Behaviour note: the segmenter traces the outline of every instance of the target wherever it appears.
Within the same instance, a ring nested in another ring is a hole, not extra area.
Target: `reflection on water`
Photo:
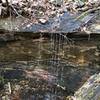
[[[59,39],[52,40],[52,41],[45,38],[41,38],[43,37],[41,35],[40,39],[34,39],[26,40],[11,42],[5,44],[0,47],[0,61],[17,61],[15,60],[21,61],[25,60],[23,61],[42,60],[48,60],[52,59],[53,60],[57,60],[57,59],[61,60],[66,63],[69,63],[73,65],[83,65],[81,66],[87,65],[95,61],[95,60],[98,61],[99,59],[99,51],[97,49],[97,45],[99,44],[99,40],[90,41],[84,40],[86,41],[74,41],[74,44],[71,44],[65,41],[63,41]]]
[[[88,41],[89,40],[78,41],[74,41],[71,39],[67,38],[67,42],[61,35],[60,38],[55,37],[50,39],[45,38],[44,39],[42,35],[40,35],[40,39],[33,39],[10,42],[6,43],[0,47],[0,67],[3,71],[3,67],[6,70],[1,73],[3,76],[11,81],[12,77],[16,79],[17,75],[18,76],[18,80],[17,82],[22,86],[22,90],[20,90],[21,96],[22,99],[23,97],[23,100],[27,100],[25,98],[29,99],[30,100],[66,100],[65,97],[70,94],[75,92],[92,74],[97,73],[100,69],[100,65],[99,61],[100,61],[99,51],[97,46],[99,45],[99,40],[96,39]],[[7,63],[3,62],[1,61],[8,61]],[[10,75],[14,75],[11,77],[7,77]],[[23,84],[22,80],[23,82],[24,80],[24,86]],[[21,72],[21,75],[20,73],[16,72]],[[12,61],[14,62],[9,62]],[[14,74],[17,73],[16,75]]]

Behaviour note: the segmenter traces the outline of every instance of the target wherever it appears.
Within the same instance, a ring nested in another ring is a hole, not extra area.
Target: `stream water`
[[[20,93],[22,100],[67,100],[65,99],[69,94],[73,94],[78,88],[82,86],[82,85],[89,77],[95,73],[99,73],[100,69],[100,40],[99,38],[90,38],[90,41],[86,38],[82,39],[81,38],[77,39],[71,38],[66,37],[66,35],[61,34],[53,36],[53,34],[51,34],[49,38],[43,37],[42,33],[41,35],[40,33],[40,38],[36,39],[26,39],[21,37],[21,40],[10,42],[4,42],[0,43],[0,61],[1,75],[6,79],[10,81],[14,85],[13,87],[16,85],[21,85],[19,86],[23,88],[20,91]]]

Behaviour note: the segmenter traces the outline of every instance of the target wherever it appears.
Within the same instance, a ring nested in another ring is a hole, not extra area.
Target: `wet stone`
[[[81,24],[81,22],[79,21],[75,21],[75,18],[68,12],[63,13],[65,14],[58,16],[60,17],[55,16],[54,18],[49,18],[48,20],[40,19],[40,21],[41,23],[36,24],[32,24],[31,21],[27,20],[27,18],[25,19],[26,18],[21,18],[19,17],[12,20],[10,18],[6,19],[1,19],[0,24],[0,28],[3,29],[11,31],[26,32],[52,32],[50,33],[55,32],[62,32],[66,33],[75,31],[75,30],[79,29],[79,28]],[[23,21],[23,26],[22,24]]]

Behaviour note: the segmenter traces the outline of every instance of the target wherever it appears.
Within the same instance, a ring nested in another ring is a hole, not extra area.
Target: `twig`
[[[11,86],[10,82],[8,82],[8,86],[9,94],[11,94]]]

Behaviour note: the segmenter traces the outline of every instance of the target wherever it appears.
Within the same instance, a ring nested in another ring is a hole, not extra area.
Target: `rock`
[[[62,5],[64,0],[50,0],[50,2],[56,5]]]
[[[14,90],[15,88],[15,92],[16,91],[20,90],[21,86],[19,85],[15,85]]]
[[[1,100],[10,100],[10,97],[7,95],[4,96],[3,95]]]
[[[100,100],[100,73],[98,74],[96,74],[90,77],[86,83],[77,91],[76,91],[74,95],[74,99],[72,100]]]
[[[0,29],[9,30],[7,31],[27,32],[42,32],[46,31],[47,32],[51,32],[51,33],[55,31],[56,32],[65,32],[65,33],[69,32],[73,32],[73,30],[78,29],[80,27],[81,23],[79,21],[75,21],[75,20],[74,16],[70,15],[70,13],[68,12],[63,13],[61,16],[59,13],[59,16],[55,16],[54,18],[48,18],[50,19],[46,18],[48,19],[44,18],[40,18],[38,22],[39,23],[33,23],[26,18],[18,17],[14,19],[11,20],[11,18],[2,19],[0,22]]]
[[[6,0],[2,0],[2,3],[6,3]]]
[[[45,19],[41,19],[43,18],[39,19],[39,22],[43,24],[44,24],[48,21]]]
[[[61,32],[59,33],[66,33],[79,32],[80,28],[85,24],[86,25],[91,21],[94,19],[96,18],[94,18],[95,14],[90,14],[84,17],[80,20],[76,20],[76,18],[75,17],[79,15],[72,15],[67,11],[66,11],[61,14],[60,13],[55,16],[56,17],[50,18],[42,18],[38,19],[38,21],[39,22],[35,23],[26,18],[20,17],[15,18],[11,20],[11,18],[8,18],[0,20],[0,29],[9,30],[7,31],[23,32],[34,32],[34,33],[38,32],[42,32],[55,33],[55,32],[57,33]],[[90,24],[86,27],[86,31],[90,31],[90,33],[100,33],[100,29],[99,29],[100,27],[99,22],[100,24],[99,20],[98,18],[98,22],[94,23],[93,21],[91,26]],[[95,26],[96,25],[98,26]]]
[[[23,0],[8,0],[9,3],[16,4],[22,1]],[[6,3],[6,0],[2,0],[2,3]]]
[[[14,35],[9,33],[4,33],[6,34],[0,34],[0,40],[1,44],[2,42],[11,41],[15,40]]]
[[[83,2],[80,0],[75,0],[74,4],[73,5],[75,8],[84,6],[84,2]]]
[[[100,34],[100,15],[95,15],[96,17],[92,19],[92,22],[87,26],[86,31],[91,32],[89,33],[93,33]]]
[[[95,24],[91,25],[91,28],[90,28],[92,32],[99,33],[100,33],[100,24]]]
[[[44,24],[41,23],[35,24],[32,25],[31,28],[27,28],[27,26],[25,29],[21,29],[22,31],[33,32],[51,32],[51,33],[55,32],[58,33],[56,32],[60,33],[58,32],[68,33],[73,32],[78,30],[76,29],[79,29],[82,23],[79,21],[75,21],[75,17],[73,16],[68,12],[64,12],[61,16],[59,13],[59,16],[56,16],[53,18],[48,19],[46,23]]]
[[[93,3],[97,4],[95,3],[99,4],[98,3],[100,4],[100,0],[88,0],[88,2],[93,4]]]

